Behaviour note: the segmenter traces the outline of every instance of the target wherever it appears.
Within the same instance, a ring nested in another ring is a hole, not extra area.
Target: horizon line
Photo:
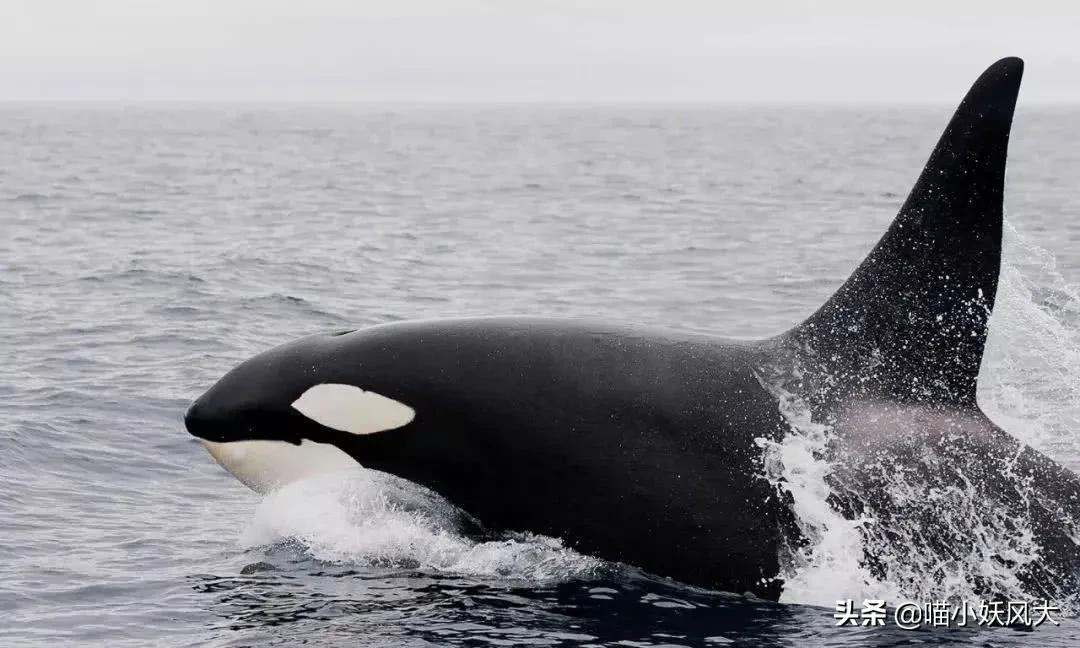
[[[484,98],[472,99],[428,98],[424,99],[313,98],[256,97],[248,98],[226,97],[146,97],[134,98],[90,97],[86,98],[66,97],[42,98],[0,97],[0,106],[93,105],[135,106],[146,105],[222,105],[382,107],[529,107],[681,107],[808,107],[919,107],[932,108],[955,105],[955,99],[908,99],[902,100],[872,99],[690,99],[686,98],[654,99],[615,98],[601,99],[575,99]],[[1024,100],[1024,105],[1030,107],[1080,107],[1080,99],[1036,99]]]

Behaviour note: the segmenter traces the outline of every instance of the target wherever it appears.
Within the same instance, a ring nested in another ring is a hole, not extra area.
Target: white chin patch
[[[281,441],[256,440],[221,443],[202,440],[205,446],[216,461],[243,483],[256,492],[265,493],[292,482],[317,475],[356,468],[360,465],[350,456],[335,446],[303,440],[300,446]]]
[[[358,435],[364,435],[399,428],[411,422],[415,416],[415,410],[400,402],[371,391],[366,391],[354,385],[326,383],[314,386],[305,391],[291,406],[310,419],[326,427]]]

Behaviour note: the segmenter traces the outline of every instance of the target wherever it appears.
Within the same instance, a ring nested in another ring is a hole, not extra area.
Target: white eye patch
[[[291,406],[310,419],[322,425],[336,430],[362,435],[399,428],[411,422],[415,416],[415,410],[400,402],[371,391],[367,391],[352,385],[327,383],[317,385],[304,392]]]

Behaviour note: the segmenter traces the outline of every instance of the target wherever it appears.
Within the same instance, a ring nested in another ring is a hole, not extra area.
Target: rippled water
[[[829,601],[866,594],[853,574],[811,570],[779,605],[697,590],[577,555],[550,539],[518,537],[474,541],[457,532],[451,515],[409,487],[363,472],[295,484],[262,500],[224,473],[183,430],[180,417],[187,403],[236,363],[265,348],[311,332],[409,318],[501,313],[601,317],[751,337],[775,334],[807,315],[835,289],[883,232],[950,114],[950,109],[525,108],[424,107],[0,106],[0,330],[7,356],[0,388],[0,583],[0,645],[236,645],[619,644],[861,645],[912,641],[1069,647],[1080,641],[1076,619],[1030,633],[1013,630],[926,632],[834,627]],[[984,407],[1004,428],[1075,470],[1080,470],[1080,266],[1080,131],[1077,110],[1027,109],[1020,100],[1007,193],[1006,267],[979,392]]]

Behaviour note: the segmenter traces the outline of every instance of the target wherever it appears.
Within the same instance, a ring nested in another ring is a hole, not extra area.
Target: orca
[[[780,403],[787,393],[805,403],[813,420],[834,430],[828,456],[834,463],[832,506],[850,519],[872,517],[885,531],[905,514],[926,516],[917,546],[894,550],[897,560],[907,551],[963,552],[974,541],[937,522],[932,508],[917,513],[888,493],[890,470],[915,476],[924,492],[959,482],[1012,515],[1025,516],[1040,551],[1038,562],[1022,564],[994,555],[1033,591],[1050,597],[1077,590],[1080,568],[1080,478],[1013,438],[986,418],[977,404],[976,387],[1000,270],[1006,150],[1024,63],[1008,57],[987,68],[964,98],[891,226],[847,282],[807,320],[775,338],[753,341],[595,321],[513,317],[410,321],[310,336],[261,353],[230,371],[188,408],[184,423],[226,469],[260,491],[304,475],[356,464],[398,476],[434,491],[492,531],[532,533],[555,537],[583,553],[696,585],[777,600],[783,590],[784,561],[809,543],[784,482],[766,477],[766,447],[795,432]],[[861,562],[886,577],[890,568],[868,552]]]

